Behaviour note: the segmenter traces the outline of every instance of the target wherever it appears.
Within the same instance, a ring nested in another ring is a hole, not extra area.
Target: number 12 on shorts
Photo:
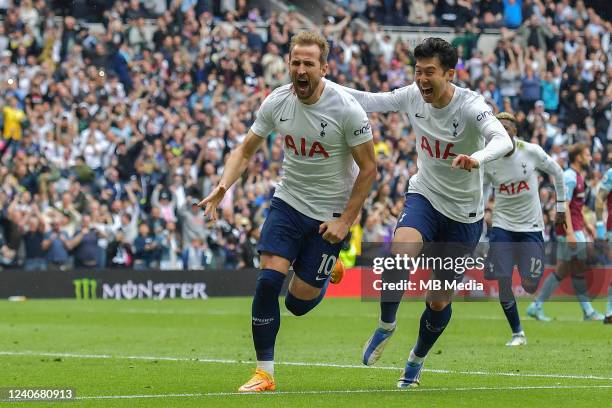
[[[532,279],[533,278],[537,278],[541,275],[543,271],[542,264],[542,260],[538,258],[531,257],[531,266],[530,270]]]
[[[327,279],[330,275],[336,263],[337,258],[333,255],[331,256],[327,254],[322,254],[322,260],[317,272],[316,280],[318,281]]]

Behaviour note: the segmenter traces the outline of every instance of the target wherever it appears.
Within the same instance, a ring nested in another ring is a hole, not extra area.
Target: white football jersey
[[[515,139],[516,149],[512,155],[485,164],[485,183],[491,183],[495,194],[495,205],[493,213],[493,226],[516,232],[527,232],[542,231],[544,227],[538,185],[538,170],[546,172],[553,177],[557,197],[559,201],[564,201],[566,195],[562,169],[540,146]]]
[[[284,155],[282,180],[277,187],[274,196],[281,199],[303,214],[320,221],[326,221],[339,216],[345,209],[359,169],[352,156],[351,148],[364,143],[372,139],[371,127],[365,112],[353,97],[347,93],[339,85],[324,79],[325,87],[319,100],[311,105],[302,104],[294,93],[291,84],[284,85],[273,91],[263,102],[251,130],[260,137],[266,137],[275,129],[283,140]]]
[[[512,147],[508,134],[496,118],[482,96],[468,89],[455,86],[453,97],[449,104],[441,110],[424,101],[415,82],[409,86],[385,93],[370,93],[344,88],[355,97],[367,112],[388,112],[393,111],[406,112],[417,136],[416,146],[418,171],[409,181],[408,192],[418,193],[426,197],[436,209],[449,218],[464,223],[472,223],[481,219],[484,213],[483,180],[483,165],[509,152]],[[460,169],[451,169],[452,160],[459,154],[470,155],[481,163],[480,168],[470,172]],[[485,148],[485,141],[489,142]]]

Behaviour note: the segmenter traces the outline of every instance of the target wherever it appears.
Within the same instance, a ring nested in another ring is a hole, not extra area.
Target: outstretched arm
[[[226,192],[245,171],[251,158],[260,147],[264,139],[256,134],[250,129],[243,143],[231,153],[225,165],[222,177],[219,183],[208,196],[197,205],[205,208],[205,216],[209,216],[213,219],[216,219],[216,208]]]
[[[360,91],[347,87],[343,87],[341,88],[353,96],[366,112],[386,112],[407,111],[407,103],[409,88],[408,86],[390,92],[372,93],[370,92]]]

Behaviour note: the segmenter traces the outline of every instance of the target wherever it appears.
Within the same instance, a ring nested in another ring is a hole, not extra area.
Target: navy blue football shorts
[[[404,208],[395,228],[408,227],[418,230],[422,236],[424,243],[423,255],[433,257],[446,259],[450,257],[456,260],[454,266],[459,265],[458,258],[470,257],[479,241],[482,231],[482,219],[471,223],[464,223],[451,219],[434,208],[427,198],[417,193],[407,193]],[[448,281],[462,281],[464,272],[456,268],[439,268],[432,268],[433,278]]]
[[[303,281],[317,288],[322,288],[331,275],[342,247],[342,242],[334,244],[325,241],[319,231],[319,227],[322,222],[309,217],[301,213],[279,198],[273,197],[271,201],[271,208],[262,228],[260,239],[257,248],[260,254],[264,252],[283,257],[292,263],[295,274]]]

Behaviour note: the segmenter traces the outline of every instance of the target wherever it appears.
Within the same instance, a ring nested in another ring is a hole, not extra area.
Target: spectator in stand
[[[69,248],[74,250],[75,268],[94,268],[99,266],[100,254],[102,250],[98,244],[98,241],[103,235],[91,226],[91,219],[90,215],[84,215],[82,218],[82,223],[81,227],[72,238],[69,244]]]

